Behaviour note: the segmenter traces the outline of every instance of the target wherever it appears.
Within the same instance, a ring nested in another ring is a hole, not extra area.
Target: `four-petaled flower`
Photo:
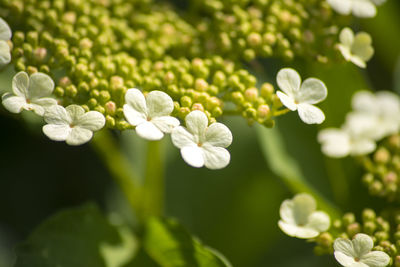
[[[385,252],[379,251],[371,251],[374,245],[373,243],[373,239],[368,235],[360,233],[355,236],[353,240],[346,239],[342,238],[337,238],[334,243],[334,255],[336,259],[342,266],[349,267],[383,267],[387,266],[390,262],[390,258]]]
[[[364,18],[370,18],[375,16],[377,12],[376,7],[376,5],[380,5],[387,1],[385,0],[327,0],[328,4],[337,12],[340,14],[344,15],[348,15],[352,13],[354,16]]]
[[[44,134],[54,141],[66,141],[67,144],[72,145],[80,145],[89,141],[92,137],[94,131],[97,131],[104,127],[105,123],[105,119],[103,115],[96,111],[90,111],[85,113],[84,109],[80,106],[76,105],[70,105],[65,108],[59,105],[55,105],[47,109],[44,118],[48,124],[43,127]]]
[[[45,113],[45,109],[53,105],[57,105],[57,101],[55,99],[48,97],[52,94],[54,87],[54,82],[48,75],[41,73],[34,73],[29,77],[27,73],[23,72],[19,72],[14,77],[12,83],[12,89],[13,93],[7,93],[2,96],[2,103],[6,109],[13,113],[20,113],[23,109],[32,111],[41,116]]]
[[[138,135],[147,140],[158,140],[162,139],[165,133],[170,133],[174,127],[176,127],[180,124],[179,120],[169,115],[171,114],[174,108],[173,102],[170,96],[163,92],[159,91],[153,91],[147,94],[146,99],[140,90],[136,89],[129,89],[125,96],[126,103],[123,107],[125,117],[130,124],[136,127],[135,129]]]
[[[232,135],[229,129],[224,125],[220,123],[213,123],[208,127],[208,118],[202,111],[193,111],[186,116],[185,120],[187,129],[181,126],[176,127],[171,134],[173,144],[180,149],[182,156],[186,163],[194,167],[200,167],[204,166],[210,169],[220,169],[225,167],[229,164],[230,158],[230,153],[225,148],[229,146],[232,142]]]
[[[327,89],[324,83],[318,79],[312,78],[308,78],[302,84],[300,75],[294,70],[289,68],[285,68],[278,71],[277,80],[278,85],[283,92],[279,91],[278,90],[277,95],[283,104],[289,109],[293,111],[298,110],[298,113],[303,122],[310,124],[319,124],[323,122],[325,118],[324,113],[318,108],[313,105],[323,101],[327,96]]]
[[[341,43],[337,45],[345,60],[350,61],[356,65],[362,68],[366,68],[366,62],[370,60],[374,53],[374,49],[371,44],[372,44],[372,38],[368,33],[364,32],[360,32],[355,35],[353,31],[349,28],[344,28],[340,33],[339,38]]]
[[[0,19],[0,66],[6,65],[7,64],[11,61],[11,57],[10,48],[7,42],[11,39],[12,33],[10,28],[6,22],[1,18]]]
[[[320,233],[329,229],[330,225],[330,217],[324,212],[320,211],[316,211],[316,202],[313,197],[304,193],[296,195],[293,199],[284,201],[281,205],[280,212],[281,219],[278,223],[280,229],[288,235],[294,237],[306,239],[317,237]]]

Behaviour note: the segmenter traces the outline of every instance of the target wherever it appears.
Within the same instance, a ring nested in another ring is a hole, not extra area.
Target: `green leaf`
[[[193,238],[179,223],[172,219],[164,219],[150,218],[146,226],[145,237],[143,243],[144,248],[150,257],[162,267],[231,267],[230,263],[219,253],[201,244],[198,240]]]
[[[110,224],[95,205],[88,204],[83,206],[62,211],[52,216],[35,229],[28,239],[17,247],[16,253],[17,257],[15,267],[115,267],[122,266],[132,257],[135,250],[135,240],[127,228],[118,229],[117,227]]]

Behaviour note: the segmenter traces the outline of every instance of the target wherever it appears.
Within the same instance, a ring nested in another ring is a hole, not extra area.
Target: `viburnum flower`
[[[126,103],[123,107],[125,117],[130,124],[136,127],[135,129],[138,135],[147,140],[158,140],[162,139],[165,133],[169,133],[180,124],[179,120],[169,115],[173,112],[174,106],[172,99],[169,95],[161,91],[151,91],[145,98],[143,94],[140,90],[134,88],[128,90],[125,96]]]
[[[277,95],[283,104],[289,109],[293,111],[297,110],[302,121],[308,124],[321,124],[325,119],[325,115],[321,110],[313,105],[323,101],[327,96],[327,89],[325,85],[321,80],[313,78],[308,78],[302,84],[300,75],[293,69],[285,68],[278,71],[277,80],[278,85],[283,92],[279,91],[278,90]]]
[[[41,116],[43,116],[45,109],[53,105],[57,105],[57,101],[54,99],[49,97],[52,93],[54,89],[54,82],[48,75],[41,73],[35,73],[30,76],[30,78],[26,72],[19,72],[13,77],[12,88],[13,93],[5,93],[2,97],[2,103],[7,110],[13,113],[19,113],[23,110],[30,110]]]
[[[354,16],[364,18],[370,18],[375,16],[377,12],[376,5],[380,5],[387,1],[385,0],[327,0],[328,4],[337,12],[340,14],[344,15],[348,15],[352,13]]]
[[[336,259],[342,266],[349,267],[383,267],[387,266],[390,262],[390,257],[385,252],[379,251],[371,251],[374,245],[373,240],[370,236],[362,233],[355,235],[353,240],[346,239],[342,238],[337,238],[334,243],[334,255]]]
[[[394,93],[387,91],[380,91],[374,94],[374,93],[367,91],[360,91],[355,93],[352,99],[352,107],[355,112],[361,113],[366,115],[370,117],[370,120],[376,122],[375,131],[377,140],[400,131],[400,97]]]
[[[339,38],[341,43],[337,45],[342,54],[344,58],[348,61],[350,61],[356,65],[362,68],[366,68],[366,62],[370,60],[374,53],[374,49],[371,44],[372,44],[372,38],[368,33],[364,32],[360,32],[355,35],[353,31],[349,28],[344,28],[340,33]]]
[[[232,142],[232,135],[230,130],[226,126],[221,123],[213,123],[208,127],[208,119],[204,112],[196,110],[189,113],[185,119],[187,129],[179,125],[173,130],[171,135],[173,144],[180,149],[183,158],[186,163],[194,167],[200,167],[204,166],[210,169],[220,169],[226,167],[230,161],[230,153],[225,148],[229,146]]]
[[[375,150],[376,146],[375,140],[377,133],[376,124],[374,120],[371,120],[370,116],[358,113],[349,113],[345,123],[341,129],[332,128],[328,128],[320,131],[318,135],[318,140],[322,145],[322,151],[325,155],[336,158],[345,157],[349,155],[355,156],[368,154]]]
[[[7,64],[11,61],[11,57],[10,48],[7,42],[11,39],[12,33],[10,28],[6,22],[1,18],[0,19],[0,66],[6,65]]]
[[[314,198],[308,194],[302,193],[297,195],[292,199],[283,201],[280,208],[280,213],[281,219],[278,223],[281,230],[288,235],[294,237],[306,239],[317,237],[320,233],[329,229],[330,225],[330,217],[324,212],[320,211],[316,211],[316,202]]]
[[[55,141],[66,141],[67,144],[76,146],[88,142],[92,137],[94,131],[97,131],[104,127],[105,123],[105,118],[100,112],[94,111],[85,112],[81,106],[77,105],[70,105],[65,108],[59,105],[55,105],[47,109],[44,118],[48,124],[43,126],[43,131],[46,136]]]

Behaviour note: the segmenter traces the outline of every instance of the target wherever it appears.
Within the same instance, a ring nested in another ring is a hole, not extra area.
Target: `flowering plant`
[[[400,10],[395,1],[375,0],[196,0],[184,1],[128,0],[0,0],[0,81],[3,152],[0,186],[0,220],[0,267],[50,266],[83,267],[162,267],[291,266],[303,257],[307,266],[327,266],[318,259],[335,262],[336,266],[400,266],[399,190],[400,160],[400,113],[399,80],[393,85],[381,81],[388,78],[387,70],[393,68],[400,45],[393,10]],[[312,257],[295,238],[313,243],[317,255],[329,254],[330,258]],[[360,218],[349,212],[363,210]],[[390,42],[381,40],[388,37],[396,39]],[[288,248],[294,253],[287,258]],[[294,238],[285,239],[283,233]]]

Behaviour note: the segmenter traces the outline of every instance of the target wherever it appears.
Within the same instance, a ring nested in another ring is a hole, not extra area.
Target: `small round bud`
[[[195,84],[195,90],[202,91],[206,91],[208,87],[208,83],[203,79],[196,79]]]
[[[194,103],[192,106],[192,111],[197,110],[203,111],[204,113],[204,106],[200,103]]]
[[[253,47],[259,46],[262,42],[262,38],[260,34],[258,33],[252,32],[254,33],[249,34],[247,38],[247,41],[250,46]]]
[[[244,96],[246,100],[253,102],[258,98],[258,89],[256,88],[251,88],[247,89],[244,93]]]
[[[375,152],[374,157],[374,161],[378,163],[383,163],[383,164],[387,163],[390,159],[390,155],[389,151],[385,148],[381,147]]]
[[[342,219],[343,221],[343,223],[346,227],[351,224],[355,222],[356,220],[355,215],[352,213],[347,213],[345,214],[344,214]]]
[[[265,118],[269,116],[270,114],[270,109],[268,105],[264,104],[262,105],[260,105],[257,109],[257,116],[260,118]]]

